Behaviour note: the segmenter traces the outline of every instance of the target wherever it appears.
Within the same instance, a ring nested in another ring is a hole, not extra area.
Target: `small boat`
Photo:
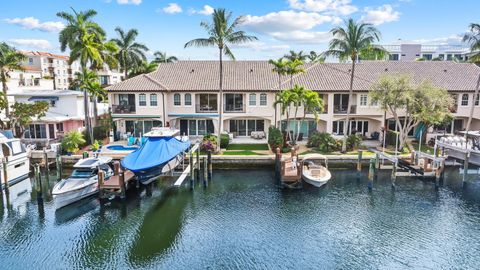
[[[110,157],[96,157],[92,158],[80,159],[73,167],[74,169],[71,175],[67,178],[62,180],[55,185],[52,191],[52,193],[56,209],[58,209],[75,202],[92,195],[98,193],[98,169],[105,171],[105,180],[109,179],[113,174],[113,170],[111,166],[112,158]]]
[[[326,156],[318,154],[309,154],[304,157],[302,163],[302,177],[304,181],[316,187],[320,187],[326,184],[331,178],[331,174],[328,168],[328,164]],[[324,159],[325,165],[323,167],[320,163],[316,163],[313,161]]]
[[[8,181],[8,185],[13,185],[27,178],[29,174],[29,166],[30,162],[27,151],[26,147],[21,143],[21,140],[10,135],[9,136],[7,132],[3,131],[5,133],[0,133],[0,144],[2,149],[0,152],[0,179],[2,189]],[[3,179],[5,178],[2,161],[5,159],[7,171],[7,179]]]
[[[192,145],[186,136],[178,136],[180,130],[176,130],[168,128],[154,128],[143,136],[147,138],[140,148],[126,156],[121,162],[121,166],[133,172],[138,180],[143,184],[148,184],[154,181],[158,176],[170,172],[182,162],[184,154],[189,148]]]

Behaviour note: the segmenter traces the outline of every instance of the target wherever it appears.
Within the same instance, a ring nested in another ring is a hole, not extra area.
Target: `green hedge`
[[[269,126],[268,139],[268,143],[273,152],[275,152],[275,149],[279,147],[282,148],[284,144],[284,141],[282,132],[278,128],[271,126],[270,128]]]

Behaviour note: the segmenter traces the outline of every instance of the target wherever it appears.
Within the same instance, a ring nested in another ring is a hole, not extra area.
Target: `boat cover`
[[[143,145],[137,150],[129,154],[121,161],[121,165],[125,168],[135,172],[143,171],[158,167],[163,165],[174,158],[179,154],[186,151],[190,146],[190,141],[182,141],[174,137],[149,137]]]

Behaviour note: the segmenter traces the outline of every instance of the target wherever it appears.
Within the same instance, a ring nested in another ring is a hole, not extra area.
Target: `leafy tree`
[[[105,51],[105,46],[103,42],[105,39],[105,31],[96,23],[92,19],[97,13],[96,11],[91,9],[86,11],[78,12],[73,9],[73,14],[62,12],[57,13],[57,16],[65,20],[67,23],[66,27],[60,32],[59,37],[62,52],[69,48],[70,52],[69,64],[79,60],[82,73],[86,72],[88,64],[99,66],[103,65],[104,55],[101,53]],[[89,113],[89,109],[88,94],[86,89],[83,89],[84,95],[85,120],[87,131],[90,135],[90,138],[93,138],[93,130]]]
[[[368,60],[372,61],[377,60],[385,60],[388,56],[388,52],[382,47],[378,45],[371,44],[359,52],[359,58],[362,60]]]
[[[178,61],[178,58],[174,56],[167,56],[167,54],[163,52],[157,51],[154,54],[155,58],[156,59],[152,60],[158,64],[163,63],[172,63]]]
[[[211,17],[212,21],[211,23],[203,22],[199,25],[204,28],[208,34],[208,38],[200,38],[192,40],[186,43],[184,47],[210,47],[214,46],[218,48],[219,52],[219,89],[220,101],[218,137],[220,137],[223,129],[222,117],[223,103],[223,57],[224,55],[235,61],[235,57],[230,49],[229,45],[236,45],[247,42],[257,40],[257,37],[248,35],[243,31],[238,31],[237,27],[241,25],[245,18],[241,16],[232,20],[232,13],[228,12],[224,9],[215,9]]]
[[[131,77],[138,76],[138,75],[150,73],[156,71],[158,67],[158,63],[154,61],[149,62],[143,61],[142,63],[137,66],[133,68],[129,75],[129,77]]]
[[[286,69],[287,61],[283,58],[279,58],[278,60],[274,60],[270,59],[269,63],[274,66],[272,70],[273,72],[277,73],[278,77],[278,90],[281,90],[282,86],[282,76],[286,75]],[[275,111],[275,127],[277,127],[277,111],[278,107],[276,104],[276,96],[275,97],[274,107]]]
[[[289,53],[284,55],[284,58],[293,62],[294,61],[296,60],[304,62],[307,59],[308,55],[304,54],[304,52],[303,51],[299,51],[298,53],[292,50],[290,50]]]
[[[6,97],[8,88],[6,83],[9,76],[9,72],[13,70],[24,70],[20,63],[25,60],[26,56],[18,51],[13,47],[10,46],[3,42],[0,45],[0,79],[2,83],[2,88],[4,97]],[[8,105],[8,101],[5,105],[0,108],[5,109],[5,113],[8,119],[10,115]]]
[[[128,72],[133,68],[139,65],[143,62],[147,60],[145,54],[149,49],[143,44],[139,43],[135,41],[138,35],[138,29],[131,29],[126,32],[118,26],[115,30],[119,37],[112,39],[119,49],[117,53],[117,58],[119,63],[125,74],[125,79],[129,78],[128,77]]]
[[[392,114],[394,118],[399,135],[399,149],[403,149],[408,137],[408,133],[422,122],[428,125],[441,124],[445,118],[450,117],[450,108],[453,103],[453,101],[447,90],[433,86],[431,83],[425,81],[417,85],[412,84],[410,77],[406,76],[393,76],[387,75],[380,78],[377,82],[373,84],[369,95],[372,99],[372,102],[378,102],[382,109]]]
[[[64,149],[68,152],[70,153],[74,153],[78,151],[80,146],[86,143],[86,142],[82,133],[78,131],[74,130],[66,134],[62,141],[62,149]]]
[[[352,61],[348,103],[346,119],[346,126],[349,127],[351,107],[351,103],[353,99],[353,85],[355,74],[355,69],[356,63],[362,51],[369,49],[374,53],[380,54],[384,52],[383,48],[376,46],[372,47],[372,44],[380,39],[380,33],[373,25],[366,23],[361,23],[355,22],[352,18],[345,22],[345,27],[335,27],[329,32],[333,35],[333,39],[330,41],[328,50],[324,54],[327,56],[335,56],[340,58],[340,60],[348,60]],[[346,141],[349,132],[346,131],[342,142],[342,152],[346,152]]]
[[[40,102],[29,103],[25,103],[15,102],[11,107],[10,121],[17,132],[16,133],[18,137],[22,137],[25,131],[25,129],[32,121],[33,118],[39,120],[44,117],[49,108],[49,103],[44,101],[38,101]]]

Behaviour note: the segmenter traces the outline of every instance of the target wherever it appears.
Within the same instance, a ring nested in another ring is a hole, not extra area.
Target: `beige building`
[[[252,131],[268,131],[268,126],[284,121],[285,117],[280,115],[279,110],[275,116],[274,101],[275,93],[279,91],[277,74],[272,72],[272,66],[265,61],[248,61],[224,62],[224,78],[223,109],[219,107],[218,80],[218,61],[181,61],[176,63],[161,64],[156,72],[138,76],[108,87],[110,105],[117,132],[120,138],[127,134],[138,136],[156,126],[168,125],[180,129],[182,134],[197,136],[215,132],[220,128],[224,131],[240,137],[248,137]],[[464,129],[471,105],[474,100],[473,94],[480,71],[480,68],[472,64],[463,64],[451,62],[362,62],[357,65],[352,106],[351,129],[366,137],[371,137],[385,125],[391,125],[389,121],[392,117],[370,102],[368,92],[372,84],[383,74],[409,74],[416,84],[424,80],[430,80],[434,85],[445,88],[454,96],[457,104],[452,109],[455,113],[455,119],[448,127],[436,128],[435,132],[450,133]],[[316,130],[342,136],[346,130],[345,122],[350,78],[350,64],[305,64],[306,72],[293,78],[293,84],[298,84],[318,92],[324,100],[325,110],[316,122],[313,115],[307,115],[305,123],[300,121],[303,116],[303,109],[299,110],[297,121],[291,121],[291,125],[299,128],[304,138]],[[472,129],[480,129],[480,108],[477,98]],[[289,78],[283,76],[281,88],[288,88],[291,83]],[[218,122],[219,109],[223,110],[222,128]],[[289,113],[293,118],[294,112]]]

